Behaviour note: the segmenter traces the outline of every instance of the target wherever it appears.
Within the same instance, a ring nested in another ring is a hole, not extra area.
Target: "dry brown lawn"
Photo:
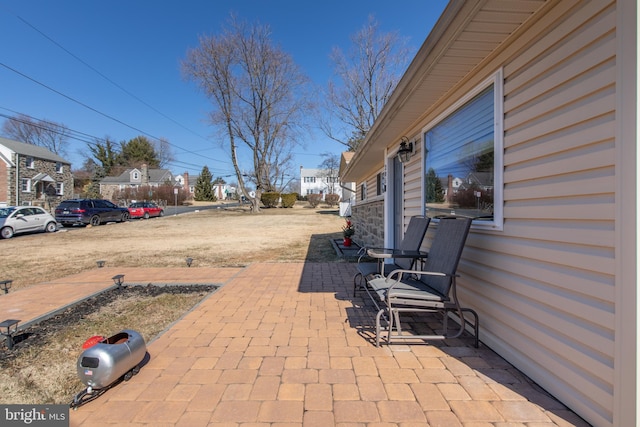
[[[261,214],[250,214],[246,208],[203,210],[198,212],[174,216],[169,213],[165,217],[73,229],[49,234],[20,235],[8,240],[0,241],[2,256],[0,263],[0,280],[12,278],[14,289],[62,277],[96,267],[96,260],[105,260],[107,266],[183,267],[187,256],[194,259],[194,266],[244,266],[253,262],[309,261],[337,260],[329,238],[339,238],[344,220],[337,215],[337,211],[326,208],[312,209],[298,203],[295,208],[285,209],[279,208],[263,209]]]
[[[108,266],[151,266],[159,267],[186,266],[185,257],[194,258],[193,268],[200,266],[241,266],[260,261],[342,261],[336,255],[329,239],[341,237],[341,227],[344,223],[335,210],[309,208],[299,205],[292,209],[265,209],[262,214],[250,214],[246,208],[203,210],[195,213],[75,229],[49,234],[25,235],[2,241],[1,278],[13,279],[15,289],[95,268],[97,260],[105,260]],[[84,388],[76,373],[76,362],[83,342],[90,336],[116,333],[123,324],[132,325],[149,342],[203,298],[203,292],[150,297],[122,295],[112,302],[99,306],[93,314],[75,319],[60,319],[64,326],[48,333],[44,324],[34,334],[38,341],[36,345],[26,341],[0,358],[0,403],[45,404],[54,403],[61,404],[70,403],[75,394]]]

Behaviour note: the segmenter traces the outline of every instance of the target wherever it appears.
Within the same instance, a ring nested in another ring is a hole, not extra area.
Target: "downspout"
[[[15,186],[15,193],[16,191],[15,197],[16,201],[15,206],[19,206],[19,170],[20,158],[18,153],[16,153],[16,159]]]

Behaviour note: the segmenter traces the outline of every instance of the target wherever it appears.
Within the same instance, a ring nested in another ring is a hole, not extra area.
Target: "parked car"
[[[19,233],[43,231],[50,232],[55,232],[57,229],[56,219],[49,213],[40,207],[32,206],[21,206],[19,207],[4,207],[0,208],[0,234],[4,239],[8,239]]]
[[[96,226],[108,222],[121,222],[128,221],[130,217],[129,210],[124,207],[120,207],[110,201],[101,199],[72,199],[61,202],[55,210],[55,219],[64,226],[81,225],[89,225]]]
[[[151,217],[160,217],[164,216],[164,212],[163,208],[152,202],[134,202],[129,205],[128,210],[131,218],[142,218],[147,219]]]

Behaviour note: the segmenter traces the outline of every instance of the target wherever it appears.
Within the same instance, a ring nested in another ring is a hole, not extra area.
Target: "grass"
[[[342,261],[336,255],[329,239],[340,237],[343,220],[333,210],[311,209],[299,205],[292,209],[266,209],[259,215],[250,214],[244,209],[218,209],[189,214],[77,229],[60,233],[19,236],[0,242],[3,247],[3,256],[0,265],[3,277],[15,280],[13,290],[95,268],[97,259],[107,260],[108,265],[161,267],[184,266],[186,256],[197,258],[196,266],[244,266],[253,262],[324,261]],[[10,357],[0,358],[0,404],[69,404],[76,393],[86,386],[77,378],[76,363],[85,340],[94,335],[107,335],[120,331],[123,325],[131,325],[149,342],[204,298],[202,292],[153,296],[121,296],[92,313],[57,330],[38,335],[36,345],[17,345]]]
[[[123,325],[136,325],[135,329],[148,342],[177,320],[201,300],[204,296],[203,292],[182,294],[164,294],[152,297],[136,295],[119,297],[90,315],[59,330],[50,333],[38,334],[38,342],[28,346],[17,345],[11,356],[0,361],[0,402],[4,404],[69,404],[74,395],[86,387],[78,378],[76,370],[76,361],[82,351],[82,344],[90,337],[96,335],[107,335],[120,331]]]

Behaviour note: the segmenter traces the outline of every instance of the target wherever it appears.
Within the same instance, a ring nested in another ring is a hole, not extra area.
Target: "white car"
[[[54,232],[57,230],[57,223],[54,217],[42,208],[34,206],[22,206],[18,207],[4,207],[0,208],[0,236],[5,239],[11,238],[14,234],[39,231]]]

